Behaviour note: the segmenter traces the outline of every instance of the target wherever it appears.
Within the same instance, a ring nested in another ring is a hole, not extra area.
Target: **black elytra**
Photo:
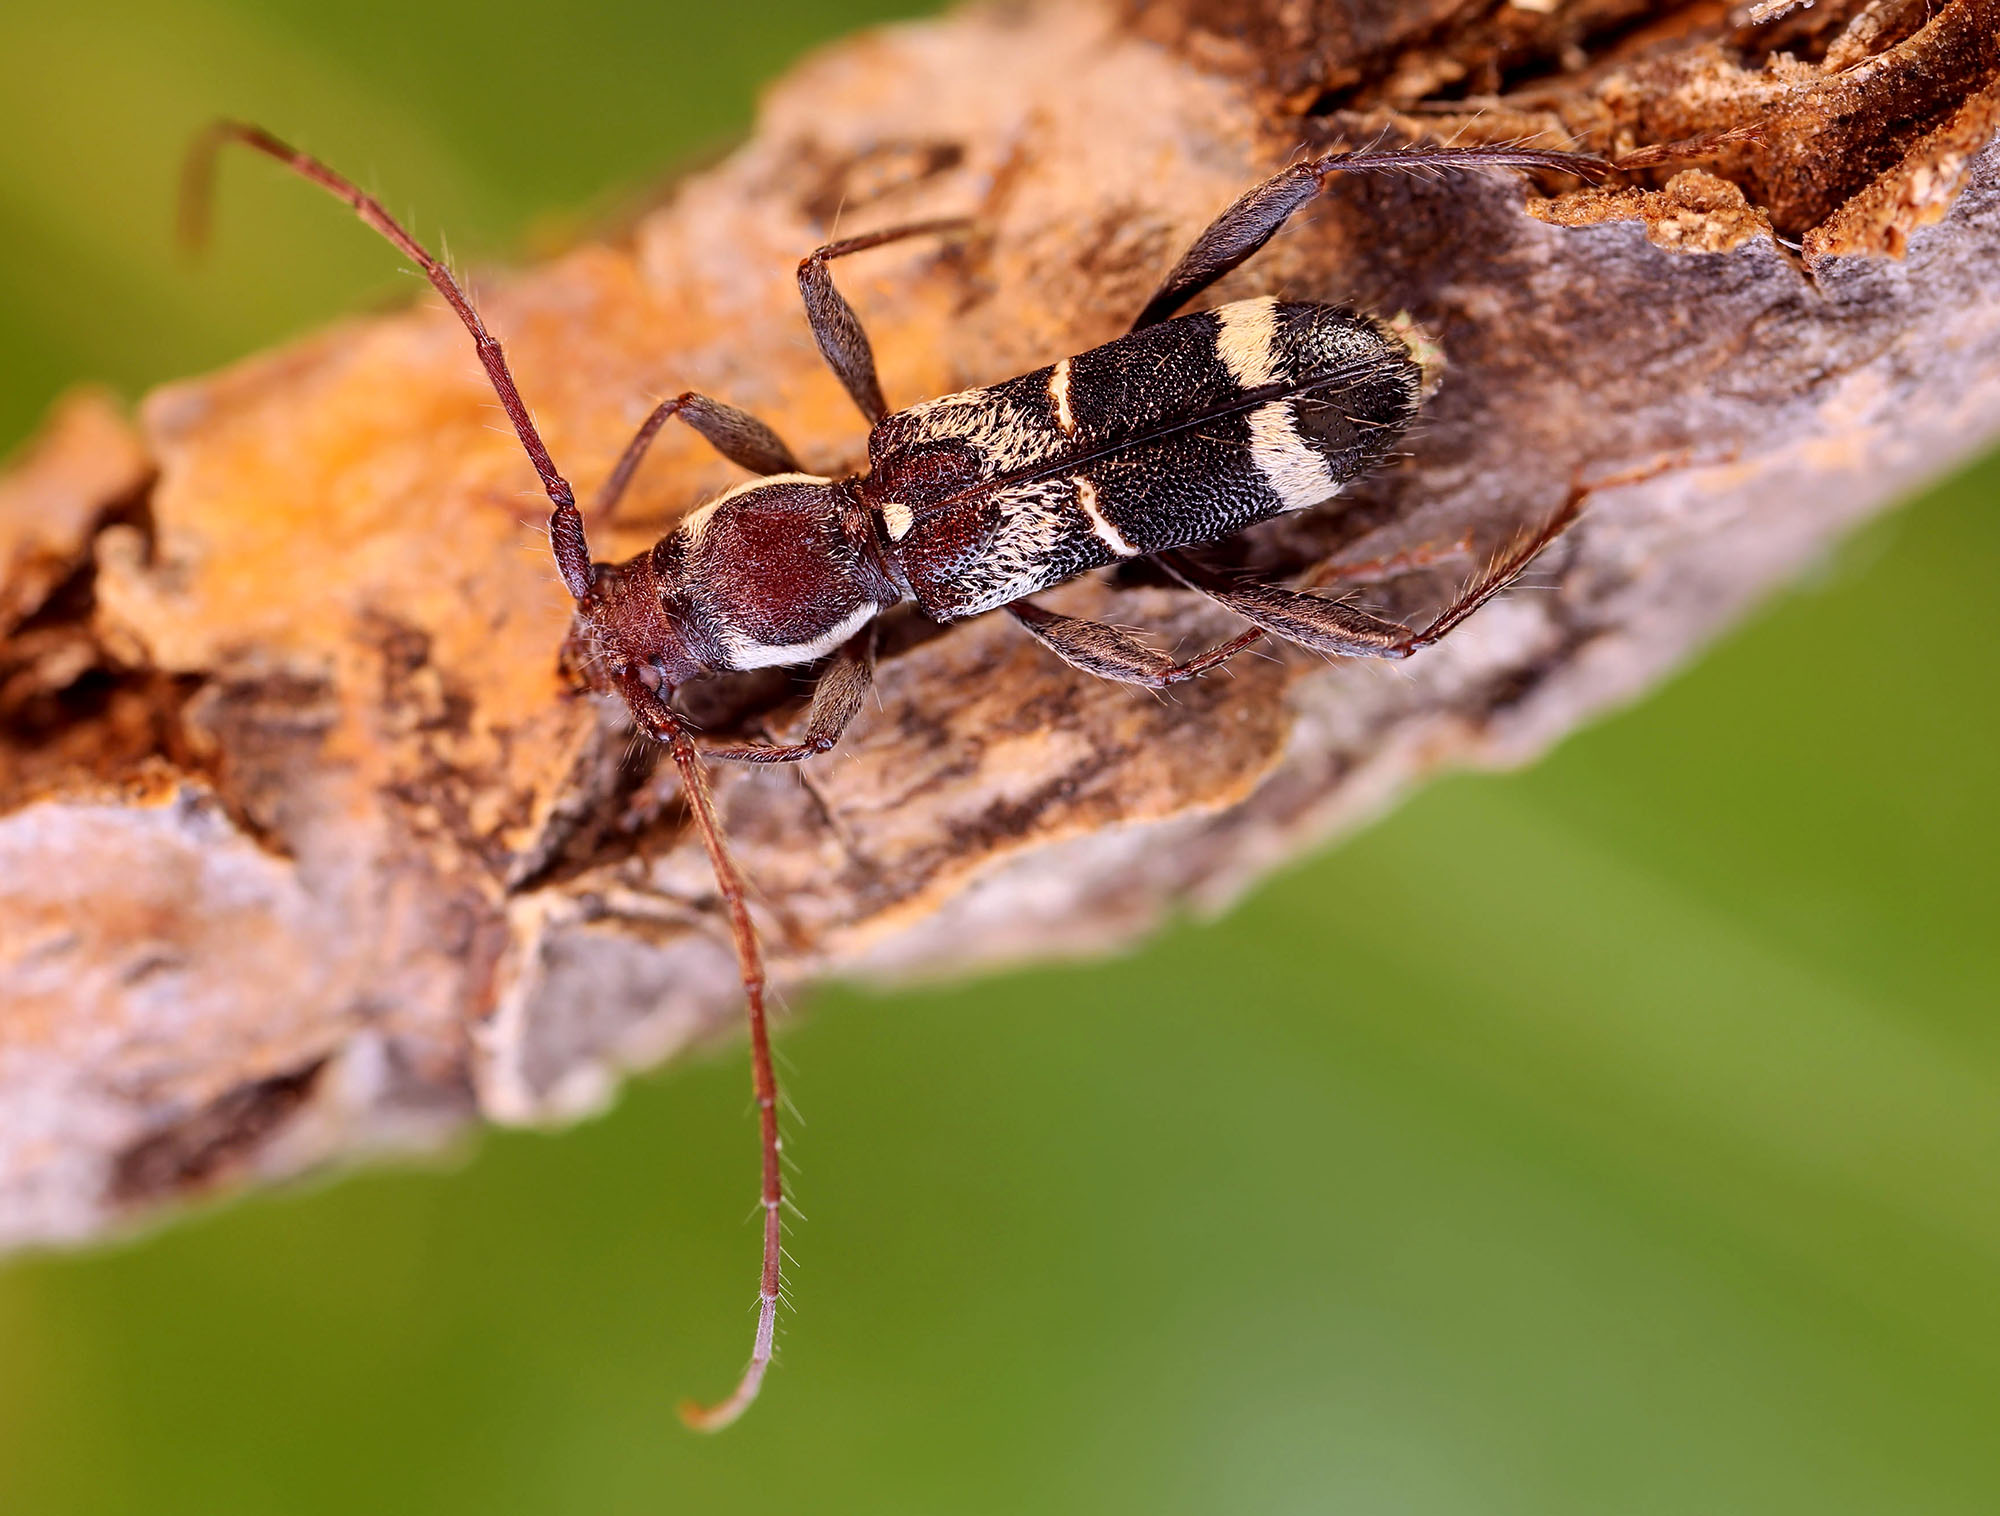
[[[1112,562],[1215,541],[1282,512],[1318,506],[1383,458],[1416,414],[1423,376],[1407,345],[1367,318],[1327,306],[1264,299],[1173,319],[1007,382],[911,407],[884,419],[870,436],[870,468],[857,493],[882,518],[885,551],[925,615],[947,622],[997,608]]]

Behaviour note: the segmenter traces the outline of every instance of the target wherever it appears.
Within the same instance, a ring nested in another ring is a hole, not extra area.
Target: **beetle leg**
[[[1590,155],[1495,146],[1455,148],[1412,148],[1388,151],[1363,149],[1296,163],[1243,195],[1196,238],[1136,318],[1133,331],[1168,319],[1193,297],[1259,251],[1294,213],[1319,195],[1337,174],[1353,172],[1425,172],[1443,168],[1548,168],[1597,181],[1612,165]]]
[[[716,760],[768,764],[796,762],[831,751],[861,706],[872,684],[875,647],[875,628],[871,623],[843,644],[816,683],[802,742],[784,745],[748,743],[703,747],[703,756]]]
[[[1247,632],[1182,663],[1115,626],[1052,612],[1028,599],[1011,603],[1005,608],[1042,644],[1072,666],[1100,678],[1159,690],[1189,680],[1228,661],[1265,635],[1261,627]]]
[[[1436,643],[1499,592],[1511,585],[1539,554],[1577,520],[1586,492],[1577,487],[1546,521],[1502,550],[1442,612],[1418,630],[1376,617],[1321,596],[1262,583],[1228,584],[1181,552],[1159,554],[1161,564],[1182,583],[1206,595],[1275,636],[1328,655],[1401,659]]]
[[[1584,494],[1575,491],[1544,524],[1503,551],[1434,619],[1417,630],[1320,596],[1260,582],[1230,584],[1180,552],[1161,553],[1157,559],[1175,578],[1253,623],[1253,629],[1182,663],[1128,633],[1108,624],[1054,613],[1027,599],[1005,607],[1036,639],[1072,666],[1098,677],[1155,689],[1170,687],[1219,666],[1267,634],[1331,656],[1401,659],[1437,642],[1520,576],[1536,556],[1577,519]]]
[[[1416,633],[1401,623],[1379,618],[1338,601],[1274,585],[1256,582],[1229,584],[1179,553],[1160,555],[1160,561],[1177,579],[1276,637],[1329,655],[1392,658],[1407,657]]]
[[[643,422],[598,493],[591,514],[601,524],[610,519],[656,434],[668,419],[677,417],[707,440],[720,454],[756,475],[770,475],[803,471],[785,443],[770,427],[751,414],[691,391],[658,405]]]
[[[823,245],[800,262],[798,280],[814,338],[822,356],[872,425],[889,413],[879,384],[872,347],[855,311],[833,284],[827,265],[834,259],[920,235],[957,233],[968,229],[971,223],[962,217],[907,224]]]

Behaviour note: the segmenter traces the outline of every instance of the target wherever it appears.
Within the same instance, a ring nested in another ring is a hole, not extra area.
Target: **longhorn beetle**
[[[1185,552],[1280,514],[1320,505],[1386,457],[1419,409],[1422,370],[1412,344],[1372,317],[1331,305],[1251,299],[1177,316],[1188,301],[1246,261],[1338,174],[1492,167],[1559,170],[1594,180],[1613,165],[1586,155],[1505,146],[1348,151],[1296,163],[1242,196],[1193,241],[1122,338],[1019,377],[892,412],[882,394],[868,337],[828,272],[835,259],[914,237],[963,233],[966,220],[927,220],[828,243],[800,261],[797,280],[818,349],[870,424],[867,472],[838,479],[808,474],[773,429],[740,409],[689,391],[653,409],[611,472],[595,506],[612,512],[656,432],[675,417],[756,477],[694,510],[649,550],[621,564],[593,563],[575,494],[547,451],[496,341],[453,276],[372,198],[333,170],[254,125],[220,121],[198,139],[187,162],[185,230],[199,241],[216,149],[233,141],[272,157],[335,195],[416,263],[470,332],[479,359],[552,504],[549,536],[575,610],[570,642],[592,687],[621,695],[640,731],[668,748],[726,909],[744,986],[762,1154],[763,1255],[753,1352],[734,1392],[713,1407],[681,1406],[690,1425],[713,1431],[734,1421],[756,1397],[771,1357],[780,1284],[782,1188],[778,1112],[758,941],[708,793],[701,758],[782,764],[829,752],[859,708],[872,679],[875,617],[906,598],[938,623],[1003,608],[1059,659],[1098,677],[1161,690],[1219,666],[1266,634],[1330,655],[1401,659],[1439,640],[1512,580],[1574,519],[1575,500],[1489,565],[1429,623],[1416,629],[1277,584],[1225,581]],[[1251,624],[1245,633],[1180,662],[1118,628],[1049,611],[1029,597],[1087,571],[1144,556]],[[675,691],[704,674],[824,662],[798,743],[695,746]]]

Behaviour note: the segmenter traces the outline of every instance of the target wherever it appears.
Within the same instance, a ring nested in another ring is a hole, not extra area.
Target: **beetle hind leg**
[[[1182,583],[1220,603],[1269,634],[1330,656],[1402,659],[1441,640],[1489,600],[1515,582],[1535,558],[1577,520],[1586,493],[1578,487],[1548,519],[1501,550],[1449,605],[1419,629],[1373,616],[1331,598],[1266,583],[1230,584],[1180,551],[1160,554],[1162,565]]]
[[[1229,584],[1179,553],[1160,555],[1163,566],[1186,586],[1204,594],[1269,634],[1303,647],[1334,656],[1396,658],[1407,656],[1417,634],[1405,624],[1380,618],[1336,600],[1261,582]]]
[[[1245,193],[1195,239],[1134,320],[1133,331],[1170,318],[1193,297],[1245,262],[1270,241],[1292,215],[1316,198],[1339,174],[1430,173],[1442,169],[1551,169],[1598,182],[1613,165],[1590,155],[1498,145],[1457,147],[1421,146],[1395,150],[1368,149],[1336,153],[1294,164]]]
[[[1578,488],[1548,520],[1504,549],[1432,620],[1417,628],[1369,614],[1334,599],[1263,582],[1230,583],[1181,552],[1160,553],[1158,560],[1179,581],[1251,622],[1252,629],[1195,657],[1181,662],[1115,626],[1052,612],[1027,599],[1005,607],[1028,632],[1068,664],[1094,676],[1160,690],[1217,668],[1267,634],[1329,656],[1401,659],[1438,642],[1486,602],[1516,581],[1532,561],[1577,519],[1585,493]]]
[[[1187,681],[1223,664],[1264,636],[1264,628],[1254,628],[1189,660],[1179,661],[1115,626],[1052,612],[1030,600],[1020,600],[1005,608],[1036,640],[1072,666],[1100,678],[1157,690]]]

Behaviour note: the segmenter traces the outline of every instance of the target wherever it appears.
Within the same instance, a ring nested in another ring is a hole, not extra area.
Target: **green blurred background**
[[[1224,922],[1180,925],[1137,958],[885,998],[829,991],[785,1037],[803,1209],[781,1364],[758,1411],[716,1441],[680,1431],[674,1399],[723,1389],[749,1341],[754,1157],[741,1052],[635,1086],[610,1118],[560,1136],[489,1136],[462,1168],[369,1173],[216,1211],[127,1247],[0,1268],[0,1511],[11,1513],[1304,1511],[1466,1513],[1994,1512],[2000,1503],[2000,935],[1994,929],[2000,470],[1988,463],[1865,533],[1830,566],[1645,704],[1579,736],[1530,773],[1441,782],[1367,835],[1266,885]],[[411,287],[382,246],[281,175],[231,174],[216,256],[196,273],[170,255],[167,225],[177,151],[216,112],[258,118],[363,176],[469,259],[512,256],[747,127],[756,86],[818,40],[918,7],[886,0],[717,6],[601,0],[556,11],[508,0],[179,0],[0,13],[0,438],[19,439],[62,385],[93,376],[136,392]],[[1912,624],[1906,646],[1881,636],[1885,607]]]

